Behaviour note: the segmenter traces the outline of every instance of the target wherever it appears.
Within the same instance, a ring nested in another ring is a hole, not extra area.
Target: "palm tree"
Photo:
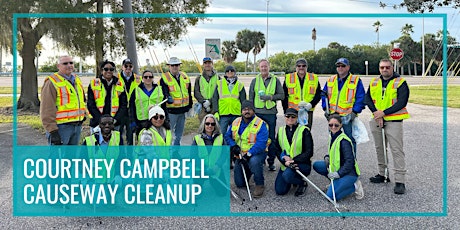
[[[261,51],[265,46],[265,36],[262,32],[258,32],[254,31],[253,34],[253,47],[254,61],[253,72],[256,72],[256,55],[260,53]]]
[[[407,23],[402,27],[401,32],[403,36],[410,36],[410,34],[414,33],[413,26],[412,24],[407,24]]]
[[[236,60],[238,52],[238,48],[235,41],[226,40],[228,41],[223,41],[222,45],[222,56],[224,60],[227,64],[231,64],[232,62]]]
[[[374,28],[375,26],[375,31],[377,34],[377,47],[379,47],[379,33],[380,27],[384,26],[383,25],[378,19],[373,25]]]
[[[252,36],[253,36],[253,32],[247,29],[245,29],[240,31],[239,31],[236,36],[236,44],[239,50],[243,51],[242,52],[247,54],[246,62],[245,67],[245,72],[247,72],[248,60],[249,53],[254,47]]]

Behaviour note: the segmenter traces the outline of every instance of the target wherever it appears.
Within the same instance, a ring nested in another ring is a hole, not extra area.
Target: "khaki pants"
[[[405,183],[405,176],[407,171],[405,167],[405,154],[403,148],[403,122],[385,122],[385,127],[384,127],[386,143],[387,153],[387,160],[388,158],[389,150],[391,150],[393,161],[395,182],[401,183]],[[369,122],[371,132],[373,136],[374,140],[378,163],[379,173],[381,175],[385,175],[385,168],[389,166],[385,164],[384,149],[383,144],[382,133],[382,129],[378,127],[374,119]]]

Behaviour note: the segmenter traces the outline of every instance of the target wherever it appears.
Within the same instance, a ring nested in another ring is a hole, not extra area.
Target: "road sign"
[[[395,48],[391,50],[389,56],[394,60],[399,60],[403,58],[404,54],[403,50],[399,48]]]
[[[220,39],[205,39],[205,57],[210,57],[215,60],[220,59],[221,57],[221,44]]]

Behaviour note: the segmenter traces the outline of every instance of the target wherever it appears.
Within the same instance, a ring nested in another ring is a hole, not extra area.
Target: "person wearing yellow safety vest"
[[[257,198],[262,196],[264,192],[264,185],[263,164],[267,155],[265,150],[268,140],[268,129],[266,123],[260,118],[255,115],[255,109],[252,101],[247,100],[242,103],[241,109],[242,116],[234,120],[224,137],[226,142],[230,147],[231,154],[239,157],[241,154],[242,158],[236,161],[234,169],[234,180],[237,187],[243,187],[247,185],[243,173],[243,166],[249,181],[252,174],[254,174],[255,189],[253,196]]]
[[[373,118],[369,123],[374,140],[378,163],[378,169],[379,173],[375,176],[370,178],[370,182],[375,183],[381,183],[385,182],[384,174],[387,167],[385,157],[383,140],[386,140],[390,147],[393,158],[395,183],[394,194],[404,194],[406,189],[405,184],[406,179],[405,156],[403,148],[403,120],[408,119],[410,116],[406,108],[408,101],[410,92],[406,80],[397,73],[393,71],[393,64],[389,59],[384,59],[379,62],[380,77],[371,80],[366,96],[366,104],[373,114]],[[382,137],[382,127],[384,131],[385,138]],[[386,182],[390,182],[388,178]]]
[[[207,174],[211,176],[210,179],[210,183],[218,195],[224,195],[226,192],[226,188],[217,180],[221,180],[221,182],[227,181],[224,175],[222,166],[226,160],[227,155],[221,154],[221,147],[225,144],[222,132],[221,133],[219,124],[213,114],[207,114],[202,120],[198,129],[199,134],[195,135],[192,142],[192,146],[202,146],[204,147],[199,149],[194,153],[198,154],[198,159],[205,159],[205,168],[209,170]],[[198,179],[199,183],[204,183],[203,180]],[[204,146],[207,146],[205,149]]]
[[[340,115],[334,114],[329,116],[328,123],[330,133],[328,147],[328,155],[324,156],[324,160],[317,161],[313,163],[313,169],[318,173],[330,179],[332,184],[328,186],[326,194],[331,200],[340,200],[351,194],[355,193],[356,199],[362,199],[364,196],[364,191],[361,183],[359,179],[360,171],[356,160],[356,156],[353,151],[351,139],[341,131],[343,122]]]
[[[124,86],[124,92],[126,93],[128,102],[129,100],[135,89],[142,81],[141,77],[133,72],[133,65],[132,60],[128,58],[122,61],[122,71],[119,72],[117,76]],[[128,145],[133,145],[133,135],[134,127],[131,127],[132,122],[134,122],[134,119],[131,114],[127,111],[124,117],[121,121],[121,125],[120,132],[122,136],[126,127],[126,137]],[[128,110],[129,110],[130,103],[128,103]]]
[[[92,117],[90,121],[90,126],[93,128],[97,126],[102,115],[109,114],[115,119],[115,130],[119,130],[122,119],[126,119],[124,115],[127,113],[127,96],[125,92],[123,83],[116,77],[114,77],[115,68],[115,64],[110,61],[106,60],[101,63],[100,67],[102,71],[102,76],[91,80],[88,89],[88,99],[87,104],[88,110]]]
[[[97,173],[97,174],[102,176],[99,178],[94,178],[94,183],[115,183],[121,185],[121,178],[119,175],[119,165],[120,161],[119,157],[120,153],[118,146],[122,145],[121,140],[121,136],[120,132],[114,130],[114,120],[109,114],[105,114],[101,116],[99,124],[100,132],[94,133],[89,136],[85,138],[82,145],[87,146],[87,148],[83,150],[83,154],[82,154],[85,159],[95,159],[114,160],[114,164],[112,168],[110,177],[108,177],[105,167],[101,167]]]
[[[135,89],[131,95],[129,103],[129,108],[131,116],[133,120],[130,126],[135,132],[138,136],[140,129],[150,127],[151,123],[149,119],[149,109],[154,106],[162,102],[167,96],[163,91],[161,86],[154,82],[154,76],[151,70],[145,70],[142,74],[142,82]],[[164,102],[161,106],[163,110],[166,110],[166,105]],[[167,117],[167,113],[165,116]]]
[[[149,111],[149,118],[151,125],[143,129],[139,132],[138,139],[138,145],[167,146],[171,146],[173,138],[168,120],[166,120],[165,111],[161,107],[157,106],[152,106]]]
[[[343,123],[343,128],[344,132],[352,141],[355,154],[356,154],[356,142],[352,134],[352,122],[365,107],[364,103],[365,93],[364,87],[360,78],[356,75],[350,74],[350,65],[348,59],[344,58],[340,58],[335,62],[337,74],[329,78],[324,86],[323,91],[328,93],[326,95],[322,95],[322,107],[325,112],[326,119],[330,114],[337,113],[342,117]],[[328,107],[330,111],[326,111]]]
[[[85,119],[86,110],[84,89],[81,82],[80,78],[72,73],[74,70],[74,63],[71,56],[59,56],[57,65],[58,71],[45,79],[41,92],[40,116],[49,144],[54,145],[79,145],[80,139],[82,124]]]
[[[285,126],[279,128],[275,144],[277,152],[277,157],[281,164],[281,166],[275,181],[275,191],[277,195],[284,195],[288,193],[291,188],[291,185],[298,185],[294,196],[304,196],[308,185],[296,171],[290,167],[297,167],[304,176],[308,176],[311,171],[311,158],[313,155],[313,141],[312,136],[308,127],[304,125],[300,125],[298,122],[298,111],[293,108],[288,108],[285,113]]]
[[[302,109],[306,109],[308,116],[308,123],[307,125],[311,131],[313,120],[313,113],[314,109],[320,100],[321,98],[321,87],[318,78],[316,74],[307,72],[308,66],[308,62],[303,58],[299,58],[295,64],[296,72],[290,73],[285,75],[285,80],[283,85],[283,89],[285,97],[282,101],[283,110],[285,111],[289,108],[293,108],[297,110]]]
[[[242,82],[238,80],[236,73],[236,69],[231,65],[226,67],[225,72],[225,76],[217,82],[217,86],[212,99],[213,109],[212,114],[218,114],[219,125],[221,129],[221,133],[226,133],[228,127],[235,119],[241,115],[241,103],[246,100],[246,91]]]
[[[278,113],[277,106],[277,100],[284,100],[284,94],[282,86],[278,78],[269,72],[270,68],[268,60],[264,59],[259,61],[259,67],[260,73],[251,82],[249,92],[249,100],[253,102],[255,106],[255,114],[262,119],[268,124],[269,132],[269,136],[271,143],[268,148],[268,160],[267,158],[268,166],[270,171],[275,171],[274,163],[276,156],[273,142],[275,138],[277,114]]]
[[[203,60],[203,70],[202,74],[195,79],[194,88],[194,96],[197,101],[203,106],[198,116],[199,121],[201,122],[206,114],[212,113],[214,105],[211,100],[216,88],[218,80],[220,80],[220,78],[214,70],[213,65],[213,60],[209,57],[205,57]]]
[[[190,79],[185,72],[179,72],[180,68],[181,62],[177,57],[171,57],[168,62],[169,71],[162,75],[160,82],[163,91],[169,94],[172,98],[168,98],[168,104],[166,105],[168,114],[169,121],[174,134],[174,145],[179,145],[182,137],[185,125],[185,114],[192,108],[193,102],[191,92],[191,86]]]

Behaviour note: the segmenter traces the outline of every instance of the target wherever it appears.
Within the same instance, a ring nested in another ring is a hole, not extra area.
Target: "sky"
[[[383,24],[379,33],[379,44],[387,44],[401,36],[401,29],[406,23],[414,25],[412,38],[419,42],[423,33],[435,33],[442,28],[442,19],[429,17],[424,18],[404,17],[395,18],[381,17],[372,17],[368,18],[356,17],[337,18],[313,17],[296,18],[288,17],[268,17],[268,56],[283,51],[297,53],[309,50],[324,48],[331,42],[336,42],[351,47],[356,44],[372,45],[377,43],[377,33],[372,25],[378,20]],[[166,61],[168,56],[174,56],[180,59],[193,60],[195,55],[200,62],[205,55],[205,38],[219,38],[223,41],[228,40],[234,40],[238,31],[245,29],[259,31],[267,35],[267,17],[256,18],[252,17],[235,17],[233,18],[212,18],[199,23],[193,27],[189,27],[187,35],[174,47],[166,48],[159,44],[143,50],[138,50],[138,60],[140,65],[147,65],[147,58],[151,64],[155,64],[157,57],[160,62]],[[289,16],[296,13],[307,14],[369,14],[408,14],[405,9],[394,10],[391,6],[402,1],[384,1],[390,6],[382,9],[379,5],[380,0],[326,0],[269,0],[268,5],[268,14]],[[223,0],[212,0],[206,13],[223,14],[230,13],[253,14],[267,14],[267,0],[235,0],[231,1]],[[450,34],[460,42],[460,26],[459,11],[448,7],[436,8],[435,13],[447,13],[447,27]],[[50,41],[42,41],[46,43],[41,59],[43,63],[49,56],[57,56],[64,51],[54,49],[54,44],[46,45]],[[237,56],[237,61],[244,61],[247,55],[241,52]],[[265,47],[257,58],[265,58],[267,54]],[[313,27],[317,32],[317,39],[313,43],[312,34]],[[126,57],[117,57],[113,59],[118,65]],[[11,55],[4,55],[3,62],[13,60]],[[87,61],[92,63],[92,58],[88,57]],[[253,59],[252,52],[249,57]],[[427,17],[432,13],[426,13]]]

